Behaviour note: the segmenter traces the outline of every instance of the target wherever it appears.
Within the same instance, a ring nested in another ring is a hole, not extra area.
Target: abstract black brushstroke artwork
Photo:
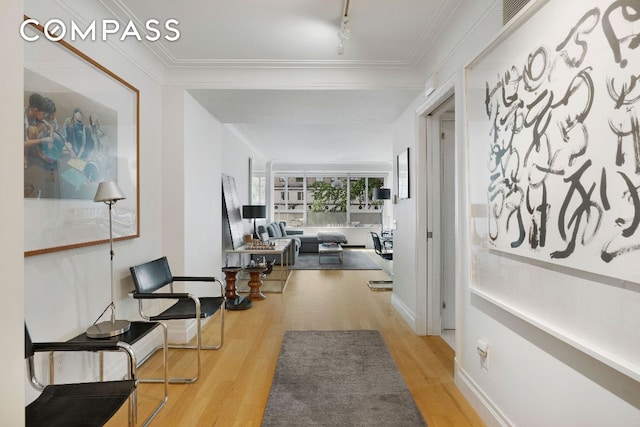
[[[532,19],[512,34],[481,62],[468,69],[467,78],[477,93],[470,100],[476,103],[475,123],[469,126],[470,144],[482,144],[484,159],[472,158],[472,162],[483,162],[488,210],[488,237],[490,246],[496,249],[640,283],[640,269],[635,264],[640,258],[640,0],[594,1],[581,2],[550,2],[546,7],[554,7],[558,21],[553,23]]]

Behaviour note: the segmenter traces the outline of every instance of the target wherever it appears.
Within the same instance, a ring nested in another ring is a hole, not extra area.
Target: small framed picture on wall
[[[398,198],[401,200],[410,198],[410,190],[409,167],[409,149],[408,147],[398,155],[396,160],[397,162],[397,180]]]

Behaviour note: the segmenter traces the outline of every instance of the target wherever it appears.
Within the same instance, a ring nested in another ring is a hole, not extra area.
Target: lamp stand
[[[111,317],[109,321],[104,321],[99,323],[95,323],[87,329],[86,333],[89,338],[108,338],[120,335],[130,330],[131,323],[127,320],[115,320],[115,314],[114,291],[114,271],[113,260],[114,256],[113,245],[112,218],[112,206],[116,201],[108,201],[106,202],[109,206],[109,224],[110,246],[110,273],[111,295],[111,301],[107,309],[111,308]]]

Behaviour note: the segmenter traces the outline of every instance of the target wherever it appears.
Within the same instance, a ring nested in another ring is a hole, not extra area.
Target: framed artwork
[[[471,291],[479,306],[488,302],[639,382],[638,331],[627,326],[636,320],[640,275],[636,262],[640,253],[640,125],[640,46],[637,28],[640,23],[639,4],[613,0],[584,0],[578,3],[558,0],[531,1],[491,44],[464,68],[466,144],[463,150],[468,176],[465,190],[473,219],[474,242],[470,246]]]
[[[107,204],[92,202],[99,183],[103,181],[115,181],[127,198],[113,205],[113,235],[115,240],[139,238],[139,90],[65,41],[51,41],[44,37],[42,27],[31,24],[24,30],[32,35],[39,35],[37,41],[24,41],[24,197],[25,257],[108,242],[109,232],[109,217]]]
[[[488,201],[488,245],[493,249],[615,278],[640,283],[640,271],[635,263],[640,253],[640,92],[638,31],[625,34],[626,30],[640,24],[640,13],[628,14],[624,2],[594,0],[580,4],[580,8],[569,7],[561,2],[538,2],[547,6],[521,27],[489,48],[466,69],[469,149],[476,153],[471,177],[474,187],[482,185],[484,201]],[[564,18],[552,26],[543,19],[554,19],[549,10]]]
[[[397,164],[397,174],[398,196],[399,199],[408,199],[410,196],[409,157],[409,149],[408,147],[398,155],[396,160]]]

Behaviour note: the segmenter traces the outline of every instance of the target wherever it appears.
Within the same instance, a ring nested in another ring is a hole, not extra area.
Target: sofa
[[[316,234],[306,234],[301,230],[296,230],[286,229],[285,223],[280,221],[281,222],[273,222],[266,227],[265,230],[267,234],[266,239],[291,238],[295,239],[297,243],[297,253],[318,253],[318,245],[321,243],[337,243],[344,244],[349,243],[343,234],[335,232],[319,232]]]
[[[294,265],[297,258],[300,252],[301,242],[297,237],[286,235],[284,224],[280,225],[279,223],[274,222],[265,227],[266,226],[261,225],[257,227],[258,236],[262,242],[266,242],[279,239],[288,239],[292,240],[291,245],[293,250],[289,251],[290,256],[288,261],[289,265]],[[280,259],[279,255],[265,256],[266,261],[270,263],[274,262],[279,265]]]

